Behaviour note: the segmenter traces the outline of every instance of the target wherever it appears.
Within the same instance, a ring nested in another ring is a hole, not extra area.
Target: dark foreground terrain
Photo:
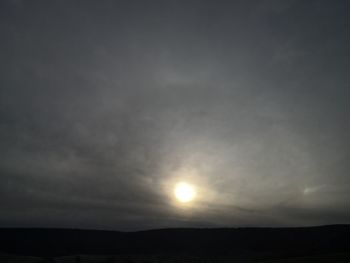
[[[75,262],[83,263],[114,262],[165,262],[267,262],[296,262],[350,262],[350,225],[334,225],[330,226],[295,228],[237,228],[215,229],[167,229],[132,232],[121,232],[90,230],[53,229],[0,229],[0,262],[60,262],[64,263]]]

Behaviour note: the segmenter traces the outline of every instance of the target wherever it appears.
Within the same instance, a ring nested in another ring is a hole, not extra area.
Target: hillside
[[[4,254],[10,254],[45,257],[51,257],[84,254],[93,255],[148,254],[191,255],[246,255],[264,257],[307,256],[311,255],[350,252],[350,225],[333,225],[329,226],[294,228],[236,228],[214,229],[165,229],[134,232],[123,232],[92,230],[55,229],[0,229],[0,251]]]

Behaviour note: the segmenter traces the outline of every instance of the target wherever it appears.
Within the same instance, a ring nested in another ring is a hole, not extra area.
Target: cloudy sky
[[[168,227],[273,226],[287,226],[350,223],[350,104],[350,1],[268,1],[171,1],[38,1],[4,0],[0,7],[0,227],[69,227],[128,230]],[[196,186],[197,196],[192,202],[182,205],[174,199],[174,185],[181,180]]]

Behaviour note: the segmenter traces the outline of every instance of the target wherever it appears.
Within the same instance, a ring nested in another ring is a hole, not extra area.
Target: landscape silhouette
[[[97,230],[59,229],[0,229],[0,260],[4,259],[8,262],[77,262],[81,263],[90,262],[200,262],[308,262],[347,262],[350,258],[350,225],[331,225],[329,226],[285,228],[227,228],[207,229],[191,228],[165,229],[131,232],[105,231]]]

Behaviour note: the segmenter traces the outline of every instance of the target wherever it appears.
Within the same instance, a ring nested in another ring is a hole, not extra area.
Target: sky
[[[207,1],[175,0],[151,1],[43,1],[3,0],[0,6],[0,227],[51,227],[129,230],[175,227],[301,226],[350,223],[350,73],[350,1],[317,0]],[[187,182],[196,188],[194,200],[183,205],[174,198],[174,186],[179,182]]]

